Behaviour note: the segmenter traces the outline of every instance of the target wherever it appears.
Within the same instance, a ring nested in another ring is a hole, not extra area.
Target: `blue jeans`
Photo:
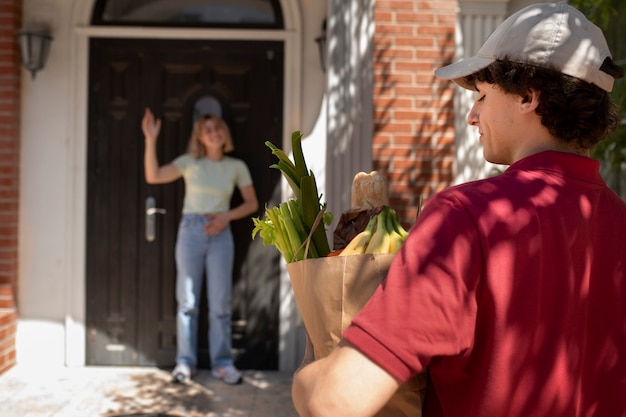
[[[176,246],[177,280],[176,284],[177,310],[177,353],[176,362],[193,367],[197,366],[198,319],[203,273],[206,272],[209,325],[209,349],[212,368],[233,365],[231,350],[231,309],[232,275],[234,256],[234,239],[229,225],[217,235],[205,235],[204,225],[211,220],[200,214],[187,214],[182,217],[179,227]]]

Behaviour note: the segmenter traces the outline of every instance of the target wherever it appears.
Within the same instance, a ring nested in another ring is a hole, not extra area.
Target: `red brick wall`
[[[0,375],[12,367],[15,363],[16,358],[15,341],[17,315],[13,300],[13,290],[11,286],[7,284],[0,284]]]
[[[17,274],[18,248],[17,242],[18,236],[19,167],[20,58],[15,33],[21,27],[21,0],[0,0],[0,375],[15,364],[15,333],[17,320],[16,299],[18,280]]]
[[[374,118],[373,167],[385,174],[388,180],[390,189],[390,205],[397,210],[404,224],[411,225],[415,220],[421,194],[426,198],[433,193],[448,187],[453,182],[455,153],[454,144],[453,87],[449,82],[442,82],[434,77],[433,71],[453,60],[455,50],[454,37],[457,1],[453,0],[377,0],[375,4],[374,73]]]

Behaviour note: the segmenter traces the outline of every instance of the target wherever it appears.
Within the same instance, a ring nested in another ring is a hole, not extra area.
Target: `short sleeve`
[[[247,166],[244,161],[238,160],[237,168],[236,183],[237,187],[241,188],[253,184],[250,172]]]
[[[468,212],[453,195],[443,193],[431,197],[398,255],[394,258],[387,277],[366,305],[355,318],[350,326],[344,333],[344,337],[367,356],[397,378],[404,381],[425,369],[436,355],[458,355],[472,347],[476,317],[476,290],[481,273],[482,257],[475,224]]]
[[[192,156],[188,154],[184,154],[179,156],[172,161],[172,164],[176,166],[179,170],[183,176],[190,164],[193,160]]]

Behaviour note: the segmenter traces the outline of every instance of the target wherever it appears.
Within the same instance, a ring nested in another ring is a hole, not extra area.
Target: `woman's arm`
[[[292,398],[296,409],[301,417],[333,416],[352,417],[361,417],[372,416],[386,404],[400,386],[400,382],[346,341],[342,341],[331,353],[328,357],[313,362],[303,367],[295,374],[292,389]]]
[[[156,149],[157,139],[160,131],[161,123],[161,119],[155,119],[151,111],[147,107],[142,120],[142,130],[144,134],[145,144],[144,162],[145,178],[146,182],[150,184],[158,184],[171,182],[179,178],[181,174],[178,168],[174,165],[170,163],[159,167]]]
[[[241,204],[224,213],[211,213],[206,215],[213,220],[205,225],[205,233],[210,234],[217,234],[231,221],[240,219],[253,213],[258,209],[258,202],[255,190],[253,185],[249,185],[240,188],[240,193],[243,200]]]

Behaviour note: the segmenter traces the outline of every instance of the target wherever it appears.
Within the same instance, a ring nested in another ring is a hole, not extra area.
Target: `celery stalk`
[[[283,221],[282,223],[280,212],[277,206],[266,212],[276,231],[276,237],[278,242],[280,242],[280,246],[279,250],[283,255],[287,263],[292,262],[294,257],[293,244],[286,230]]]
[[[332,214],[325,212],[325,205],[321,205],[313,172],[308,170],[301,145],[302,135],[299,131],[294,131],[291,137],[292,141],[293,163],[289,158],[286,153],[268,141],[264,142],[278,159],[278,162],[269,167],[279,169],[297,198],[282,203],[277,207],[266,209],[265,220],[253,219],[255,227],[252,233],[253,239],[258,233],[263,239],[264,244],[274,244],[288,263],[304,259],[306,250],[306,258],[324,257],[331,251],[325,232],[325,225],[332,223]],[[313,226],[318,216],[323,217],[312,232]],[[311,238],[307,246],[307,240],[310,234]]]
[[[301,237],[301,241],[299,246],[304,252],[304,258],[315,258],[320,257],[315,246],[312,242],[309,242],[308,249],[306,243],[308,239],[309,235],[310,228],[307,228],[303,221],[302,216],[302,212],[301,208],[296,200],[290,199],[287,203],[289,210],[289,215],[292,219],[300,237]]]

